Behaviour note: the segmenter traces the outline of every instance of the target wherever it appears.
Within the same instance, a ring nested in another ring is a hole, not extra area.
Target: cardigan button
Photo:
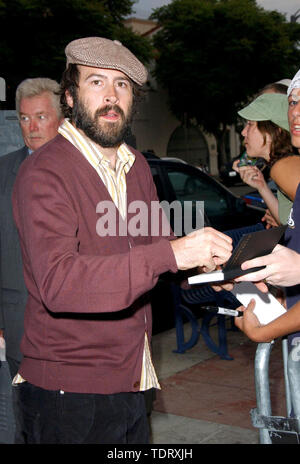
[[[136,388],[140,386],[140,382],[138,381],[136,381],[133,386],[135,388]]]

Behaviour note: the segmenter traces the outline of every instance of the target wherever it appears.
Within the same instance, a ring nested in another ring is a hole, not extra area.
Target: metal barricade
[[[282,339],[282,349],[284,372],[286,403],[286,417],[276,416],[272,416],[272,412],[269,382],[269,365],[271,352],[275,342],[258,344],[255,359],[255,383],[257,407],[250,412],[253,426],[259,428],[260,444],[296,443],[300,443],[300,345],[294,346],[288,355],[287,338]]]

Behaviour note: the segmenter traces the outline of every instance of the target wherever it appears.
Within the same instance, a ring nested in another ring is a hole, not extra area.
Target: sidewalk
[[[152,444],[259,444],[259,431],[252,426],[250,415],[250,410],[256,407],[255,385],[254,378],[254,362],[257,345],[251,341],[238,331],[228,331],[228,352],[234,359],[229,361],[221,359],[207,348],[201,335],[196,346],[184,354],[173,353],[176,348],[176,334],[174,329],[153,336],[153,354],[154,362],[162,388],[156,395],[151,418]],[[272,414],[285,416],[285,397],[281,345],[280,341],[274,345],[271,353],[269,374],[272,405]],[[188,338],[190,324],[186,323],[185,330]],[[212,328],[211,332],[216,332],[216,328]]]

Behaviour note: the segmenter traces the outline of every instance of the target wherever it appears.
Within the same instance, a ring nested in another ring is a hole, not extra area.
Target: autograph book
[[[266,255],[271,253],[285,232],[287,226],[285,225],[265,230],[261,230],[243,235],[234,250],[230,258],[222,269],[207,273],[203,273],[193,276],[188,279],[189,284],[200,284],[212,282],[217,282],[230,280],[242,275],[262,269],[265,266],[253,268],[246,270],[241,270],[241,264],[246,261],[254,258]]]

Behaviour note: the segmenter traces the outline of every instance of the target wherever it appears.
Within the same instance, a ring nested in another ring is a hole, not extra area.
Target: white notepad
[[[251,299],[254,299],[256,303],[254,313],[262,325],[265,325],[277,318],[286,312],[286,310],[271,293],[264,293],[259,290],[252,282],[242,282],[234,285],[232,292],[236,298],[240,301],[242,305],[246,307],[250,302]]]
[[[229,280],[236,278],[240,273],[236,272],[236,270],[231,274],[226,273],[225,274],[223,270],[216,270],[218,271],[214,271],[206,273],[198,274],[188,278],[188,283],[191,285],[197,284],[201,284],[213,282],[218,282],[222,281]],[[252,268],[250,272],[254,272]],[[257,269],[260,270],[261,268]]]

